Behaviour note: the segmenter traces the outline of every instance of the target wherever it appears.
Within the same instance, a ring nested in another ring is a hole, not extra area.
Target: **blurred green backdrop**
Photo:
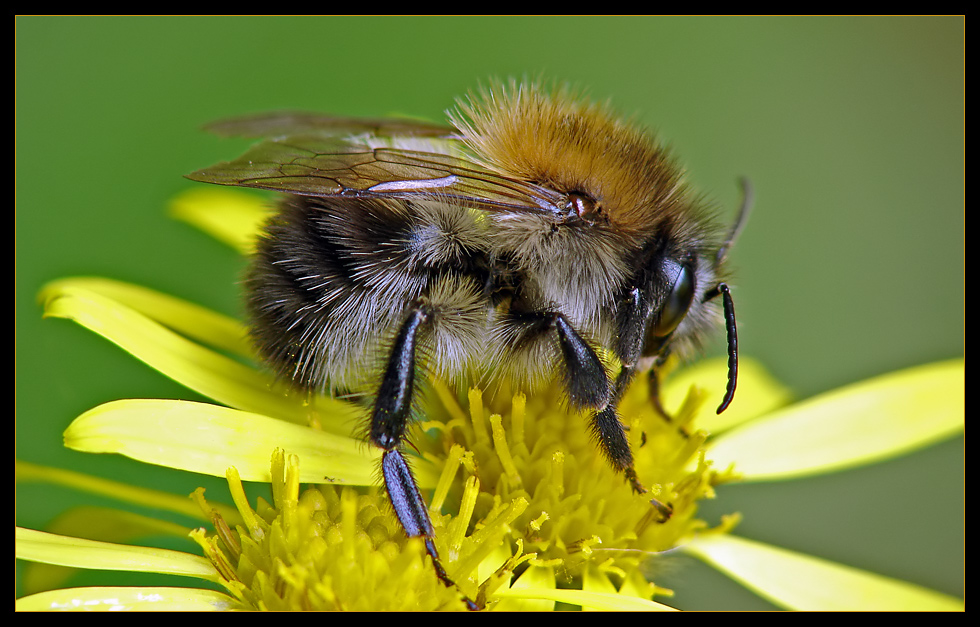
[[[738,202],[737,176],[748,175],[757,189],[757,207],[732,256],[741,346],[802,397],[906,366],[964,354],[964,20],[960,18],[410,18],[126,18],[18,17],[16,23],[15,220],[15,452],[18,458],[187,493],[203,483],[213,499],[225,494],[221,483],[120,459],[64,451],[59,434],[75,416],[100,403],[120,397],[195,397],[81,327],[60,320],[42,321],[34,295],[47,280],[70,275],[101,275],[136,282],[235,314],[241,261],[229,250],[164,214],[168,198],[195,185],[181,175],[234,155],[244,144],[221,141],[198,130],[208,121],[237,114],[287,108],[361,115],[405,113],[439,119],[455,98],[489,76],[545,76],[574,82],[660,133],[688,167],[692,183],[730,213]],[[958,439],[889,463],[823,478],[781,484],[726,487],[704,510],[709,520],[736,509],[745,515],[739,534],[963,595],[963,440]],[[676,589],[678,607],[710,609],[770,607],[701,565],[680,557],[670,563],[657,584]],[[39,529],[69,505],[94,499],[48,486],[22,485],[17,488],[17,523]],[[94,574],[74,582],[120,582],[123,576]]]

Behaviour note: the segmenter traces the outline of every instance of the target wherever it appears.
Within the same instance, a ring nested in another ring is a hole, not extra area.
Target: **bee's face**
[[[511,83],[462,101],[446,126],[388,119],[356,119],[304,114],[280,114],[221,123],[213,128],[227,134],[268,137],[237,160],[195,172],[190,178],[205,182],[276,190],[285,194],[278,214],[266,227],[246,283],[254,339],[260,352],[283,377],[304,388],[352,390],[379,380],[370,430],[370,441],[386,450],[383,471],[396,511],[409,534],[432,537],[424,507],[398,450],[408,424],[417,361],[442,378],[507,377],[526,387],[548,378],[562,379],[571,405],[594,411],[593,427],[612,464],[626,475],[634,489],[642,492],[616,406],[636,371],[657,366],[669,352],[685,352],[724,319],[729,334],[730,380],[720,412],[733,397],[737,364],[733,305],[725,282],[724,257],[738,229],[726,238],[719,233],[665,149],[640,130],[564,90],[549,91],[537,85]]]

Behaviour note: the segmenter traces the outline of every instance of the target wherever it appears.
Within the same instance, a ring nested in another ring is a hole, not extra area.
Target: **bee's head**
[[[634,262],[635,274],[621,298],[617,321],[621,337],[616,349],[624,363],[643,369],[662,361],[672,353],[687,354],[699,345],[724,320],[726,330],[729,361],[729,381],[724,399],[718,409],[720,414],[732,400],[737,380],[737,336],[733,301],[725,277],[725,261],[729,250],[744,224],[751,204],[751,191],[747,181],[742,180],[744,201],[735,223],[726,239],[719,246],[713,247],[698,239],[664,228],[658,237],[651,238]]]

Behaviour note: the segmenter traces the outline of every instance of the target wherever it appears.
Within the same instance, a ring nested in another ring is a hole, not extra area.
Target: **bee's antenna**
[[[738,351],[737,332],[734,305],[729,286],[725,283],[720,283],[706,292],[702,302],[706,302],[720,295],[722,296],[724,316],[727,334],[728,356],[728,378],[725,395],[717,410],[718,414],[723,413],[733,400],[737,384],[738,370]]]
[[[747,177],[739,177],[739,183],[742,193],[742,202],[735,222],[727,238],[719,248],[716,254],[716,265],[720,265],[726,258],[729,250],[736,240],[746,223],[754,201],[754,191],[751,182]]]
[[[728,378],[725,395],[722,402],[717,409],[717,414],[722,413],[733,400],[737,384],[738,368],[738,357],[737,334],[734,306],[729,287],[724,283],[720,283],[716,289],[720,291],[723,301],[724,316],[726,325],[728,348]]]

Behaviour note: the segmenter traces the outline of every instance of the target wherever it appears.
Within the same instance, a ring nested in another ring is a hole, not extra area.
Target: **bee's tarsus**
[[[634,493],[639,494],[643,494],[647,492],[647,490],[639,481],[635,471],[632,467],[629,467],[624,474]]]
[[[433,561],[433,566],[437,575],[446,587],[457,587],[456,583],[449,577],[441,563],[432,537],[426,537],[424,541],[427,552]],[[477,603],[464,595],[462,599],[466,605],[468,610],[475,611],[482,609]]]
[[[625,428],[618,416],[614,406],[611,404],[602,410],[595,413],[592,419],[592,432],[609,461],[614,468],[624,473],[635,490],[639,485],[636,481],[636,475],[633,469],[633,458]]]
[[[426,506],[410,468],[399,450],[387,450],[382,456],[382,472],[386,490],[393,508],[407,535],[411,537],[425,537],[428,544],[433,534],[433,530]],[[433,545],[429,553],[436,553]],[[434,559],[438,560],[437,556],[433,555]],[[441,564],[437,570],[442,569]]]

